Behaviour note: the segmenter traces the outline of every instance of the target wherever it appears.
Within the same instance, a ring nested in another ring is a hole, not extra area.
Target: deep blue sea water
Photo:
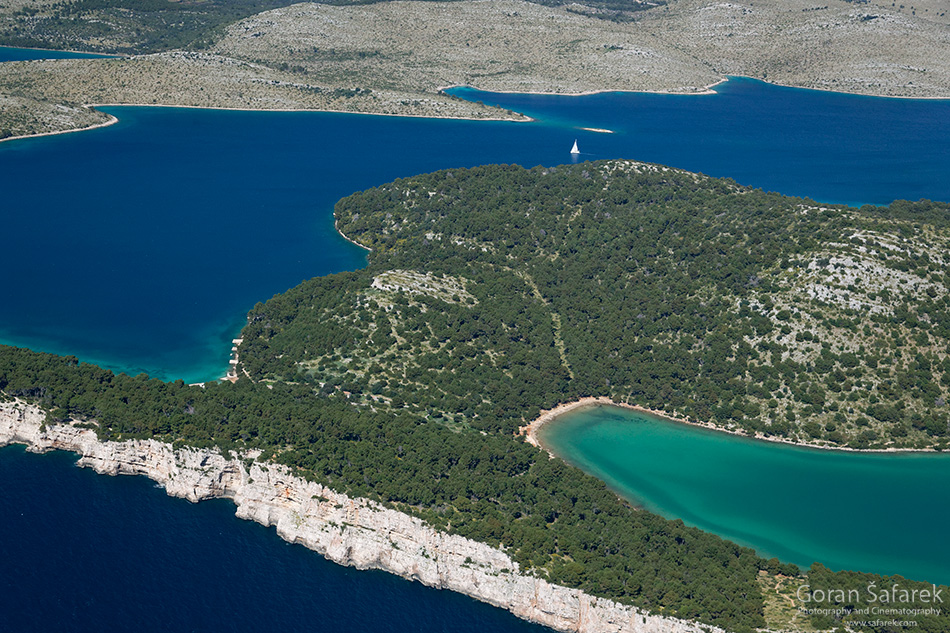
[[[359,571],[331,563],[317,554],[281,541],[272,529],[234,518],[234,504],[223,499],[195,504],[171,498],[143,477],[101,477],[90,470],[71,467],[76,456],[60,452],[41,456],[26,454],[22,447],[0,448],[0,630],[14,632],[47,631],[169,633],[224,631],[256,633],[263,631],[357,633],[541,633],[547,629],[523,622],[508,613],[452,592],[435,590],[381,571]]]
[[[308,278],[364,266],[365,253],[334,233],[331,208],[341,196],[400,177],[445,168],[491,163],[551,166],[572,160],[567,151],[577,137],[584,160],[620,157],[653,161],[735,179],[741,183],[830,202],[885,203],[897,198],[950,200],[950,101],[879,99],[777,87],[747,79],[734,79],[717,87],[718,94],[699,96],[611,93],[580,97],[497,95],[456,88],[455,93],[525,112],[538,119],[531,123],[477,122],[317,113],[266,113],[130,107],[107,108],[121,123],[88,132],[0,143],[0,169],[6,241],[0,252],[0,265],[17,291],[0,312],[0,342],[78,357],[113,369],[191,382],[219,378],[226,370],[230,339],[239,333],[249,307]],[[586,131],[580,127],[611,128],[613,135]]]
[[[0,46],[0,62],[32,60],[37,59],[63,59],[116,57],[111,55],[104,55],[98,54],[67,51],[60,51],[41,49],[29,49]]]
[[[451,90],[458,96],[508,108],[557,125],[609,129],[614,135],[577,130],[582,159],[630,157],[735,180],[742,184],[825,202],[848,204],[887,204],[896,199],[950,201],[950,100],[919,100],[870,97],[776,86],[748,78],[734,77],[714,87],[713,95],[681,95],[613,92],[577,97],[490,93],[464,87]]]

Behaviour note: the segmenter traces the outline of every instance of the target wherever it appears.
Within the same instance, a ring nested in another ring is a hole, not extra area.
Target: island
[[[534,169],[501,165],[449,170],[402,179],[344,198],[335,209],[338,230],[371,250],[366,268],[307,281],[251,309],[237,348],[236,381],[194,385],[112,373],[77,359],[0,347],[0,442],[72,450],[101,472],[146,474],[185,498],[230,497],[238,504],[238,515],[277,526],[280,534],[346,564],[384,569],[497,604],[522,617],[565,631],[827,630],[844,624],[860,631],[889,631],[888,624],[859,617],[867,585],[907,587],[918,631],[944,631],[949,617],[931,609],[933,593],[947,588],[860,572],[833,572],[817,564],[806,571],[631,505],[598,480],[526,443],[520,429],[556,405],[590,397],[647,408],[737,433],[813,445],[874,449],[944,450],[950,437],[947,264],[950,205],[926,201],[854,208],[789,197],[659,165],[619,160]],[[808,583],[826,589],[806,617],[796,588]]]

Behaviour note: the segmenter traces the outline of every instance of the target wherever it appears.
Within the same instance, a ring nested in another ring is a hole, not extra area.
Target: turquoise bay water
[[[480,122],[315,113],[265,113],[129,107],[107,108],[121,120],[117,125],[81,133],[0,143],[0,185],[3,191],[4,249],[0,249],[0,265],[14,290],[0,313],[0,342],[78,357],[117,370],[191,382],[214,379],[225,373],[231,338],[238,335],[249,307],[308,278],[363,266],[366,254],[334,233],[331,208],[341,196],[394,179],[438,169],[492,163],[551,166],[572,160],[568,151],[577,137],[585,159],[626,158],[654,161],[736,179],[742,183],[828,201],[885,203],[900,197],[950,200],[950,101],[875,99],[776,87],[750,80],[730,80],[713,95],[695,96],[613,93],[574,98],[487,94],[457,88],[456,93],[526,111],[538,120],[531,123]],[[578,127],[610,128],[615,134],[588,132]]]
[[[900,575],[915,579],[950,585],[950,551],[945,536],[950,517],[950,456],[942,454],[874,454],[801,448],[755,440],[676,423],[617,407],[598,407],[571,412],[541,428],[540,436],[545,446],[568,461],[608,483],[616,492],[648,509],[756,549],[760,554],[807,567],[816,560],[835,570],[846,569]]]

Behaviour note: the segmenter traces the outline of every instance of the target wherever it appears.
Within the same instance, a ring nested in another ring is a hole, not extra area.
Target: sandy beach
[[[526,426],[519,428],[518,436],[523,435],[528,443],[545,450],[553,457],[555,455],[541,443],[538,436],[538,432],[542,426],[569,412],[589,408],[601,406],[610,406],[627,409],[656,416],[670,421],[703,426],[716,430],[722,430],[713,426],[694,422],[688,419],[674,417],[662,411],[624,403],[618,403],[607,397],[587,397],[576,401],[561,404],[549,410],[542,411],[540,416]]]

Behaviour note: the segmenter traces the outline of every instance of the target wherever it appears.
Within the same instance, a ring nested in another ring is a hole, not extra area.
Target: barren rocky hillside
[[[694,93],[721,79],[705,64],[648,34],[637,24],[623,24],[577,15],[565,9],[545,7],[518,0],[467,2],[391,2],[353,7],[338,7],[306,3],[264,13],[233,25],[216,47],[230,56],[263,60],[283,59],[329,81],[358,77],[371,84],[429,90],[452,84],[467,84],[494,90],[572,93],[594,90],[671,90]]]
[[[950,97],[950,30],[946,2],[915,3],[917,8],[889,2],[829,0],[790,0],[779,2],[712,2],[708,0],[677,0],[667,8],[645,13],[639,26],[672,46],[680,48],[708,64],[715,73],[749,76],[787,85],[867,94],[918,97]]]
[[[577,7],[551,8],[516,0],[464,2],[389,2],[348,8],[305,3],[256,15],[231,27],[216,47],[229,55],[247,59],[284,61],[328,82],[357,78],[371,85],[428,90],[449,84],[465,83],[492,90],[555,92],[580,92],[592,90],[632,90],[697,91],[729,74],[757,77],[784,84],[881,95],[950,96],[950,26],[935,4],[914,14],[905,9],[837,0],[821,6],[807,0],[760,4],[680,0],[640,13],[630,22],[614,22],[579,15]]]
[[[602,10],[575,4],[552,8],[519,0],[482,0],[453,2],[400,1],[348,6],[302,3],[262,12],[207,35],[201,52],[169,52],[117,60],[88,59],[0,64],[0,133],[7,136],[82,127],[90,116],[74,109],[78,103],[149,103],[265,109],[312,109],[450,117],[511,117],[506,113],[459,101],[438,92],[441,87],[462,83],[491,90],[573,93],[601,90],[698,92],[728,75],[744,75],[788,85],[876,95],[950,97],[950,21],[940,0],[927,0],[910,5],[864,0],[790,0],[780,2],[677,0],[606,19]],[[37,16],[18,1],[0,6],[0,28],[36,28],[53,5],[36,4]],[[42,106],[26,117],[23,103],[63,104],[73,107],[74,118]],[[103,46],[76,25],[75,48]]]
[[[210,53],[170,52],[120,59],[78,59],[8,62],[0,64],[0,138],[81,128],[107,120],[107,115],[80,105],[85,104],[146,104],[270,110],[316,110],[459,118],[524,118],[501,110],[459,100],[443,94],[381,88],[369,89],[350,82],[326,82],[301,73],[287,72],[263,65]]]

